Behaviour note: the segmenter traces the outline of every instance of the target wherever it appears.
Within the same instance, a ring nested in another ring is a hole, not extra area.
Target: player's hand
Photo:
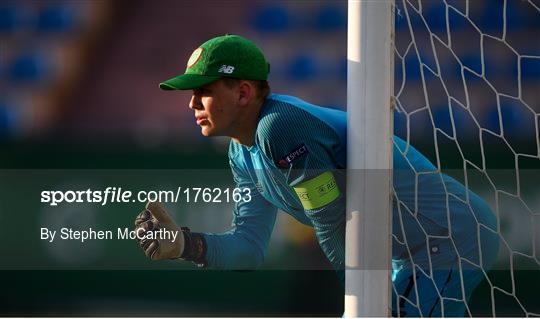
[[[135,230],[140,237],[147,237],[149,232],[155,232],[161,229],[176,233],[177,235],[175,240],[164,235],[162,239],[158,236],[154,239],[137,239],[141,248],[143,249],[147,257],[153,260],[172,259],[180,258],[184,250],[185,241],[183,231],[176,224],[167,212],[164,206],[158,202],[150,202],[146,205],[146,209],[139,214],[135,220]]]

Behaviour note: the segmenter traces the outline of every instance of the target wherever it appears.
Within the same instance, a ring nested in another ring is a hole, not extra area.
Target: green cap
[[[193,51],[193,52],[187,63],[187,67],[184,74],[172,78],[160,83],[159,87],[164,90],[187,90],[200,87],[215,81],[222,77],[228,77],[249,80],[267,80],[269,70],[269,66],[261,50],[253,43],[247,39],[236,35],[223,35],[209,40]]]

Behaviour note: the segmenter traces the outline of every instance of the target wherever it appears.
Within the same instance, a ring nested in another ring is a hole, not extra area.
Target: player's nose
[[[202,109],[203,107],[200,97],[198,97],[194,94],[193,94],[190,100],[189,104],[189,108],[193,110],[198,109]]]

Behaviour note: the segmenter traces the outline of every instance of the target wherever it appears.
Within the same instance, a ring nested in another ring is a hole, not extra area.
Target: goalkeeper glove
[[[180,258],[185,260],[192,261],[201,266],[205,266],[206,242],[203,235],[199,233],[193,233],[186,227],[179,227],[170,216],[163,205],[158,202],[149,202],[144,210],[135,219],[136,232],[139,232],[137,239],[146,256],[153,260],[172,259]],[[161,238],[148,239],[145,235],[149,232],[158,231],[161,229],[172,231],[176,231],[178,235],[174,243],[171,239]],[[146,238],[141,240],[138,237]]]
[[[147,256],[153,260],[172,259],[180,258],[184,249],[184,238],[183,231],[176,224],[169,215],[161,203],[155,202],[149,202],[146,207],[146,210],[137,216],[135,223],[138,240],[141,247]],[[160,238],[156,236],[153,238],[148,238],[148,233],[158,231],[163,229],[167,231],[176,232],[177,236],[175,241],[169,238]],[[145,239],[138,239],[142,237]]]

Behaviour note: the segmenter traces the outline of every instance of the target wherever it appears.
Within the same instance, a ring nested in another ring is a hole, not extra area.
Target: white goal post
[[[391,291],[391,236],[392,228],[391,217],[391,183],[393,122],[392,111],[393,81],[393,0],[348,0],[348,65],[347,89],[348,135],[347,220],[346,242],[345,283],[345,317],[390,317]]]
[[[540,27],[540,6],[537,0],[471,1],[427,0],[348,0],[348,77],[347,89],[348,135],[347,216],[345,271],[345,317],[368,317],[452,315],[521,317],[540,316],[540,308],[536,291],[540,281],[540,112],[538,89],[540,81],[540,46],[536,40]],[[409,160],[410,175],[393,184],[392,160],[408,159],[411,148],[433,164],[418,168]],[[392,274],[392,244],[396,255],[396,273]],[[445,255],[436,243],[429,249],[432,242],[447,243]],[[431,177],[440,182],[424,184]]]

